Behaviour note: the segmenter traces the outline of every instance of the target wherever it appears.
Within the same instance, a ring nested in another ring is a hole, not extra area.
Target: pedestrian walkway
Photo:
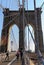
[[[15,56],[15,52],[11,52],[9,55],[9,60],[5,60],[5,53],[1,53],[0,56],[0,65],[7,65]]]
[[[22,62],[21,58],[15,60],[15,58],[7,65],[23,65],[21,64],[26,65],[35,65],[33,61],[31,60],[32,59],[28,60],[29,64],[28,63],[26,64],[22,63]],[[26,62],[27,62],[27,61],[26,60]],[[11,62],[12,62],[12,63],[11,64]]]
[[[21,65],[21,60],[17,60],[10,65]]]
[[[8,65],[9,64],[9,65],[22,65],[22,61],[21,61],[21,58],[15,60],[15,57],[17,57],[15,56],[15,53],[12,53],[10,54],[9,61],[2,61],[0,62],[0,65]],[[34,64],[33,60],[30,59],[28,59],[29,64],[28,63],[26,65],[36,65]],[[27,58],[29,58],[29,56]],[[27,62],[27,59],[26,62]],[[37,64],[37,65],[39,65]],[[2,55],[3,55],[3,54]],[[4,54],[5,55],[5,54]],[[3,56],[4,57],[4,56]],[[3,58],[4,59],[4,58]]]

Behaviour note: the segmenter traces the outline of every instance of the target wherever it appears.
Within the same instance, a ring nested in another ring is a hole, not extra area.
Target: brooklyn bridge
[[[32,6],[35,8],[33,10],[29,10],[29,5],[30,7],[29,1],[31,0],[17,0],[13,3],[15,3],[14,6],[16,8],[15,10],[12,10],[8,9],[11,7],[8,7],[7,6],[8,1],[6,1],[6,7],[5,7],[2,5],[3,1],[1,0],[0,7],[3,11],[3,23],[1,32],[1,36],[0,49],[0,65],[44,65],[44,52],[43,39],[42,24],[41,23],[42,21],[41,20],[42,8],[44,5],[44,1],[41,6],[41,7],[36,7],[36,0],[33,0],[33,5],[31,3],[31,8]],[[14,32],[13,30],[13,27],[11,26],[15,26],[14,28]],[[11,3],[9,3],[9,6],[10,6]],[[16,10],[17,9],[18,6],[18,10]],[[15,32],[15,37],[14,35]],[[17,2],[17,6],[16,4]],[[11,34],[10,32],[11,30]],[[14,46],[13,44],[14,42]]]

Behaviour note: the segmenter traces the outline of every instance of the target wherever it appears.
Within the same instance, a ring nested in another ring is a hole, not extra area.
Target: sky
[[[18,0],[0,0],[0,4],[5,8],[9,8],[11,10],[18,10],[19,6],[18,5]],[[0,6],[0,39],[1,37],[1,33],[3,25],[3,21],[4,17],[3,12],[3,10]],[[43,37],[44,40],[44,5],[42,8],[41,20],[42,22],[41,23],[42,25]],[[28,0],[28,10],[33,10],[34,9],[34,5],[33,1],[35,0]],[[41,7],[41,6],[44,1],[44,0],[36,0],[36,7]],[[27,0],[24,1],[26,1],[25,3],[25,7],[27,10]],[[21,3],[19,4],[22,4],[22,0],[20,0]],[[16,37],[16,36],[15,35],[15,37]]]

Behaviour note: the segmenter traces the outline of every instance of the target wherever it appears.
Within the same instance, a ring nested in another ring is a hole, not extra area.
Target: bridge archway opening
[[[35,52],[35,44],[33,40],[29,31],[28,28],[29,27],[30,30],[32,34],[34,39],[35,39],[34,31],[34,27],[32,25],[28,24],[28,26],[26,25],[25,30],[25,35],[24,39],[25,45],[25,50],[32,52]]]
[[[8,42],[8,46],[7,50],[11,51],[9,52],[13,51],[17,51],[19,47],[19,29],[17,25],[15,24],[11,26],[10,25],[9,31]]]

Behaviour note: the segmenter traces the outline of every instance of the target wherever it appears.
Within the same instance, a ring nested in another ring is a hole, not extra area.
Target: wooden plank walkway
[[[21,61],[19,60],[16,61],[11,64],[12,65],[21,65]]]
[[[0,65],[8,65],[8,64],[15,56],[15,52],[13,55],[13,52],[10,56],[9,61],[6,61],[0,62]],[[17,60],[10,65],[22,65],[22,63],[20,59],[18,60]],[[30,64],[31,65],[35,65],[33,61],[31,59],[29,60]]]

